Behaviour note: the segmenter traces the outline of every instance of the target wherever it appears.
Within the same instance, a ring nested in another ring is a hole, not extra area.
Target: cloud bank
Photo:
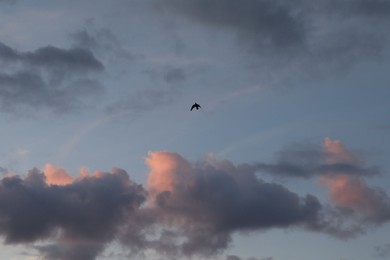
[[[265,173],[268,168],[258,167],[259,163],[235,165],[228,160],[219,160],[211,155],[193,164],[177,153],[163,152],[150,152],[145,161],[150,170],[145,187],[132,181],[124,170],[114,169],[108,173],[100,172],[90,173],[84,169],[76,176],[72,176],[63,168],[48,164],[42,170],[34,169],[23,177],[8,175],[0,181],[0,233],[5,239],[6,244],[34,243],[45,240],[49,243],[34,246],[44,259],[94,259],[103,252],[107,244],[118,240],[133,256],[148,251],[155,251],[160,255],[172,259],[197,256],[212,257],[223,252],[232,242],[232,234],[277,228],[298,228],[312,232],[328,234],[340,238],[350,238],[363,233],[370,228],[390,221],[390,197],[381,188],[372,186],[365,180],[373,175],[366,171],[342,171],[350,167],[332,167],[326,171],[318,171],[305,175],[284,168],[284,177],[289,178],[303,178],[323,186],[329,190],[329,201],[322,201],[314,195],[295,192],[280,184],[263,180],[261,174],[280,174],[272,170]],[[353,165],[357,169],[363,166],[362,158],[351,152],[339,141],[327,138],[314,158],[313,163],[320,161],[325,164],[343,163]],[[305,162],[311,159],[309,151],[299,150],[300,158]],[[295,158],[299,162],[297,154],[288,149],[289,159]],[[281,153],[285,157],[286,150]],[[324,156],[322,161],[317,159]]]

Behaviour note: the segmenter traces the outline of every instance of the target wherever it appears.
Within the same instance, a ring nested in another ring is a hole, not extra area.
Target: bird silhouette
[[[198,104],[196,103],[194,103],[191,108],[190,111],[192,111],[195,107],[197,110],[202,107]]]

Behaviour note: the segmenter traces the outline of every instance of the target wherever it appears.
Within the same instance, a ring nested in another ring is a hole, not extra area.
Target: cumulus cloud
[[[235,232],[245,232],[273,228],[304,227],[309,228],[317,222],[322,206],[316,197],[311,195],[301,196],[278,184],[265,182],[257,178],[254,173],[242,172],[234,165],[228,161],[221,161],[211,158],[192,164],[178,154],[169,152],[151,152],[146,162],[150,169],[147,185],[149,206],[140,211],[143,221],[137,225],[132,224],[127,232],[122,235],[122,241],[127,244],[136,242],[134,250],[146,248],[157,250],[160,254],[193,256],[194,255],[212,256],[221,252],[230,244],[232,239],[231,235]],[[145,230],[139,230],[140,226],[150,227],[157,224],[159,232],[149,236],[145,236]],[[134,234],[144,234],[144,236],[135,237]],[[281,212],[290,212],[282,215]]]
[[[313,174],[318,183],[329,189],[329,201],[322,202],[315,195],[297,193],[280,184],[261,179],[258,168],[234,164],[227,160],[220,160],[210,156],[193,163],[176,153],[164,152],[150,152],[145,161],[149,170],[145,188],[133,182],[124,170],[114,169],[109,173],[100,172],[90,173],[84,169],[77,175],[71,175],[63,168],[48,163],[41,171],[33,169],[25,177],[7,176],[2,178],[0,184],[0,233],[8,244],[46,242],[34,245],[44,259],[95,259],[109,242],[118,241],[129,250],[132,256],[153,250],[163,257],[174,259],[198,256],[211,258],[221,253],[231,244],[233,233],[244,233],[275,228],[298,228],[313,232],[324,233],[340,238],[349,238],[364,233],[368,227],[373,227],[390,221],[390,198],[381,188],[371,186],[365,179],[366,175],[344,173],[340,170]],[[361,158],[354,155],[339,141],[325,139],[320,153],[325,163],[361,163]],[[313,155],[304,151],[300,156]],[[235,256],[228,256],[229,259],[241,259]],[[294,171],[290,176],[297,176]]]
[[[320,182],[329,188],[331,202],[338,207],[351,210],[362,215],[365,221],[380,224],[390,220],[390,197],[385,192],[385,191],[378,187],[371,187],[361,177],[338,174],[334,176],[324,176],[320,178]]]
[[[102,251],[105,244],[113,239],[121,223],[133,213],[142,203],[145,199],[144,193],[141,187],[130,180],[127,174],[121,170],[114,170],[110,173],[102,173],[99,177],[89,176],[64,185],[48,185],[52,179],[46,179],[44,174],[36,169],[29,171],[26,177],[6,177],[1,180],[0,187],[0,234],[5,237],[5,243],[29,243],[50,238],[54,239],[56,243],[51,245],[38,247],[46,259],[95,259],[96,255]],[[56,175],[65,176],[63,169],[51,167],[50,171],[55,171],[50,176]],[[46,167],[48,173],[50,167]]]

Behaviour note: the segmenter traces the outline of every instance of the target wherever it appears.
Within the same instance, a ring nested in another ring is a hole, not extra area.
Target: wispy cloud
[[[57,113],[62,113],[78,107],[85,104],[84,99],[92,98],[101,93],[103,88],[97,80],[88,78],[88,74],[92,72],[101,72],[104,68],[103,64],[97,59],[89,49],[77,48],[64,49],[51,46],[41,47],[34,51],[25,52],[21,52],[1,42],[0,43],[0,61],[4,69],[0,74],[0,91],[1,111],[16,114],[28,114],[31,108],[39,109],[45,109]]]
[[[388,243],[386,244],[380,245],[375,247],[375,257],[382,258],[388,258],[386,257],[390,256],[390,243]]]
[[[340,70],[351,67],[354,63],[364,60],[383,57],[384,50],[388,50],[389,37],[381,32],[389,25],[389,21],[386,17],[390,13],[389,2],[381,0],[368,1],[360,0],[336,1],[330,0],[315,2],[303,0],[286,1],[258,0],[235,1],[214,0],[210,1],[198,0],[183,1],[175,0],[164,0],[157,3],[159,12],[177,15],[181,18],[196,24],[203,25],[209,30],[224,31],[234,36],[239,46],[238,50],[261,56],[255,63],[261,65],[262,72],[269,73],[275,72],[280,79],[285,69],[291,72],[288,76],[297,73],[311,74],[336,73]]]
[[[247,170],[254,171],[258,171],[271,174],[276,176],[308,178],[316,176],[331,175],[339,173],[361,176],[374,176],[379,174],[379,168],[372,166],[367,166],[363,159],[347,150],[340,141],[334,141],[327,137],[324,141],[323,145],[309,144],[298,144],[291,145],[278,152],[276,163],[265,163],[261,162],[250,164],[243,164],[239,166]]]

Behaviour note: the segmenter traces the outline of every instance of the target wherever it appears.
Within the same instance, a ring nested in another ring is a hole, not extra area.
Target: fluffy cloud
[[[196,256],[214,257],[224,251],[232,242],[232,234],[239,232],[250,232],[275,228],[299,228],[314,232],[325,233],[341,238],[348,238],[364,233],[367,227],[373,227],[390,221],[390,198],[381,188],[371,187],[365,179],[366,175],[332,169],[331,173],[318,171],[304,178],[315,177],[319,183],[329,189],[329,202],[322,202],[314,195],[297,193],[280,184],[261,179],[259,173],[264,170],[255,164],[236,165],[226,160],[219,160],[211,155],[193,164],[175,152],[149,152],[146,162],[150,170],[145,188],[133,182],[124,170],[114,169],[109,173],[100,172],[90,173],[83,169],[78,176],[73,176],[60,167],[47,164],[41,172],[34,168],[25,177],[11,176],[4,177],[0,183],[0,234],[5,237],[5,243],[32,243],[45,240],[50,243],[33,247],[46,259],[95,259],[110,241],[120,241],[133,255],[152,250],[171,259]],[[327,138],[313,161],[317,162],[318,156],[322,156],[321,163],[344,163],[357,164],[362,163],[362,159],[349,151],[341,142]],[[301,150],[300,157],[314,154]],[[294,171],[284,176],[301,177]]]
[[[276,227],[309,226],[316,222],[322,205],[314,196],[308,195],[302,197],[280,185],[259,180],[253,173],[239,171],[237,167],[227,161],[219,161],[211,158],[193,165],[177,154],[166,152],[159,152],[150,154],[147,163],[151,169],[148,181],[148,185],[150,192],[150,198],[158,215],[160,215],[162,220],[167,220],[167,225],[173,224],[175,228],[180,230],[180,234],[184,241],[180,246],[180,251],[187,255],[198,253],[209,255],[226,248],[231,239],[232,232],[239,231],[248,231]],[[279,214],[282,212],[289,212],[289,214]]]
[[[34,168],[25,178],[15,177],[6,177],[1,180],[0,187],[0,232],[5,238],[5,243],[29,243],[54,237],[56,243],[48,246],[39,247],[39,249],[47,259],[94,259],[103,249],[105,244],[113,239],[119,227],[142,203],[145,199],[144,191],[139,186],[132,182],[124,171],[114,169],[112,173],[103,173],[100,177],[90,176],[79,179],[66,185],[47,185],[51,180],[45,178],[44,174]],[[58,175],[66,175],[61,168],[46,167],[46,172],[55,171],[49,176]]]

